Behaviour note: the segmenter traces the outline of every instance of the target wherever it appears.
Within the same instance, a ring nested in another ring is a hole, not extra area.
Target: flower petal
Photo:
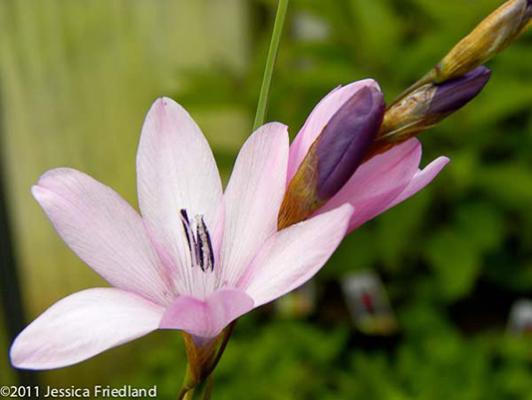
[[[335,88],[318,103],[309,116],[290,147],[290,150],[287,181],[291,179],[302,161],[308,152],[309,148],[321,132],[333,115],[340,109],[343,104],[353,96],[355,92],[365,87],[372,87],[380,90],[378,83],[371,79],[365,79],[347,85],[343,87]]]
[[[247,270],[238,286],[247,292],[253,299],[256,307],[273,300],[285,294],[301,285],[311,278],[326,262],[340,243],[345,235],[349,219],[354,209],[348,203],[336,209],[291,226],[278,232],[268,240]]]
[[[277,231],[277,220],[279,208],[285,192],[286,174],[288,155],[288,138],[287,127],[278,123],[270,123],[260,128],[246,141],[239,154],[224,197],[225,211],[224,235],[221,256],[221,275],[225,285],[232,286],[268,237]]]
[[[18,368],[31,369],[48,369],[68,366],[87,359],[108,349],[143,336],[158,328],[164,308],[131,293],[113,288],[94,288],[75,293],[54,304],[20,333],[13,343],[10,353],[12,364]]]
[[[413,138],[397,146],[382,154],[378,155],[361,165],[355,173],[339,192],[317,212],[322,213],[346,203],[350,203],[355,209],[349,225],[349,232],[384,211],[389,204],[406,188],[418,169],[421,156],[421,145],[417,139]]]
[[[175,268],[183,266],[182,273],[187,274],[190,269],[184,266],[190,264],[188,246],[180,217],[180,209],[186,209],[189,217],[194,219],[196,215],[203,215],[206,224],[211,233],[217,231],[218,217],[222,199],[222,188],[219,173],[211,149],[199,128],[189,115],[179,104],[168,98],[159,98],[153,105],[148,113],[143,126],[137,157],[139,204],[143,216],[157,243],[166,250],[175,263]],[[216,249],[220,238],[213,235],[212,240]]]
[[[32,189],[33,194],[48,216],[59,234],[75,253],[113,286],[137,293],[161,304],[167,303],[170,293],[170,273],[160,261],[150,242],[142,220],[135,210],[113,190],[81,172],[66,168],[60,168],[46,172]]]
[[[414,195],[430,183],[441,171],[448,163],[451,160],[443,155],[434,160],[422,170],[418,170],[418,171],[410,182],[402,192],[388,205],[386,209],[389,209]]]
[[[207,299],[202,300],[189,296],[180,296],[168,307],[161,321],[160,326],[161,329],[179,329],[198,337],[207,338],[211,338],[216,336],[231,322],[253,308],[253,300],[243,291],[236,289],[220,289],[211,294]]]

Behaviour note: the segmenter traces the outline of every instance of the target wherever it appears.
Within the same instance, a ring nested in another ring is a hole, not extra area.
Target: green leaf
[[[481,254],[479,249],[465,237],[460,236],[460,232],[454,231],[448,229],[440,232],[430,239],[425,249],[425,253],[430,266],[436,274],[442,298],[449,300],[455,300],[467,294],[471,289],[479,273],[481,265]]]

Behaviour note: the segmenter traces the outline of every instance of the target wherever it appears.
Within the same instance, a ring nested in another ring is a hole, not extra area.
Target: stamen
[[[184,229],[191,257],[191,263],[192,267],[198,264],[198,248],[197,241],[193,233],[193,230],[190,223],[187,212],[184,208],[180,212],[181,219]]]
[[[200,246],[200,250],[201,255],[200,259],[203,270],[214,270],[214,254],[211,240],[209,232],[202,216],[197,217],[197,222],[198,242]]]
[[[201,226],[199,216],[196,216],[195,221],[196,225],[196,229],[197,247],[196,246],[197,259],[202,270],[205,271],[204,264],[204,255],[203,248],[204,246],[202,234],[200,226]]]
[[[199,265],[203,272],[214,271],[214,254],[210,235],[202,215],[195,215],[194,222],[195,227],[193,227],[185,209],[180,209],[180,218],[183,226],[189,249],[191,260],[191,266]]]
[[[191,236],[190,225],[188,217],[187,212],[184,208],[180,210],[180,215],[181,219],[184,229],[188,245],[190,252],[192,249],[191,240]]]

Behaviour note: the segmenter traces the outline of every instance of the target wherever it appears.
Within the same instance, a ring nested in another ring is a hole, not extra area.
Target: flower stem
[[[189,363],[188,365],[187,363],[187,367],[185,376],[182,387],[178,395],[178,400],[187,400],[192,399],[192,398],[194,392],[195,384],[190,382],[193,382],[192,374]]]
[[[207,381],[204,390],[203,396],[203,400],[209,400],[211,399],[214,383],[214,378],[212,373],[207,379]]]
[[[263,124],[265,119],[268,97],[273,71],[284,23],[289,0],[279,0],[278,6],[275,19],[272,36],[266,62],[263,79],[259,95],[259,97],[254,124],[253,129],[254,131]]]
[[[235,320],[226,328],[223,334],[223,338],[212,364],[211,369],[209,373],[209,377],[211,375],[213,371],[216,367],[220,360],[223,354],[235,327],[237,320]]]
[[[212,390],[213,385],[212,374],[224,352],[235,326],[236,321],[233,321],[217,338],[203,345],[198,345],[189,334],[183,333],[187,355],[187,366],[185,375],[181,389],[178,396],[178,400],[188,400],[193,399],[195,392],[203,387],[204,391],[204,398],[208,399]]]

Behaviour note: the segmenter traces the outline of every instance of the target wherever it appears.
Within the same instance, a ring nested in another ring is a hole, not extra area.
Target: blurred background
[[[428,189],[352,233],[314,281],[297,292],[242,318],[215,375],[215,399],[532,399],[532,112],[532,37],[529,33],[489,64],[494,76],[483,93],[464,109],[421,137],[424,147],[423,166],[442,153],[453,160]],[[0,0],[0,233],[1,237],[0,384],[47,384],[59,386],[121,385],[158,386],[160,399],[174,399],[183,377],[185,357],[180,335],[170,331],[158,332],[69,368],[35,373],[17,371],[10,366],[7,353],[14,336],[30,321],[59,299],[77,290],[106,284],[64,245],[30,194],[30,187],[45,170],[63,165],[80,169],[111,186],[136,206],[135,155],[142,121],[153,100],[160,95],[172,96],[192,113],[212,145],[223,176],[227,178],[240,145],[250,133],[276,2],[263,0],[90,0]],[[388,101],[432,66],[502,0],[292,0],[272,87],[268,119],[285,122],[294,136],[315,104],[335,86],[370,76],[379,81]]]

